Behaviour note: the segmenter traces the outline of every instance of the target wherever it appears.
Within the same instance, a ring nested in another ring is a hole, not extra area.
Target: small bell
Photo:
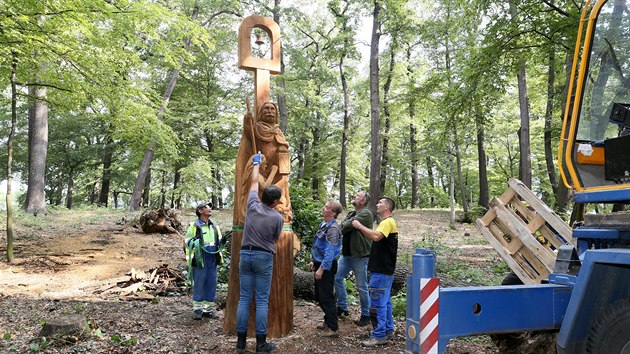
[[[255,44],[259,46],[263,45],[265,43],[264,40],[263,36],[261,34],[257,34],[256,37]]]

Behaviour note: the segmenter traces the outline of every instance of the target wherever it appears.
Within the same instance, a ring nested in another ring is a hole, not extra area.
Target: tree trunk
[[[313,162],[309,164],[309,168],[311,177],[311,185],[312,195],[315,200],[319,200],[319,191],[321,183],[321,178],[320,171],[318,171],[317,166],[320,159],[320,155],[317,148],[320,144],[322,140],[322,131],[319,124],[314,124],[312,127],[312,134],[313,138],[312,143],[312,160]],[[316,115],[315,122],[322,122],[322,117],[320,109],[316,109]],[[322,90],[319,84],[315,92],[317,97],[321,97]]]
[[[345,50],[341,55],[339,64],[340,78],[342,86],[344,104],[343,109],[343,126],[341,146],[340,169],[340,179],[339,183],[340,197],[340,201],[343,207],[346,208],[346,201],[348,198],[346,191],[346,174],[347,152],[349,141],[348,137],[350,118],[350,99],[346,76],[344,70],[344,60],[346,55]],[[348,45],[348,41],[344,39],[345,49]]]
[[[103,162],[103,169],[101,185],[100,193],[99,194],[98,205],[106,207],[108,206],[108,202],[110,186],[111,178],[111,167],[114,148],[113,140],[109,134],[108,135],[105,141],[105,146],[102,160]]]
[[[96,181],[94,182],[93,182],[89,191],[89,204],[92,205],[96,203],[98,198],[97,187],[97,181]]]
[[[544,136],[544,145],[546,165],[550,183],[551,185],[554,196],[558,196],[558,183],[555,170],[554,157],[552,150],[552,139],[551,122],[553,115],[553,103],[555,96],[555,88],[554,84],[555,78],[555,48],[551,47],[549,54],[548,75],[547,98],[547,102],[545,115]],[[556,205],[557,208],[560,205]]]
[[[139,209],[143,190],[151,165],[154,153],[153,150],[155,142],[151,141],[149,145],[143,159],[136,181],[129,205],[129,211],[135,211]],[[162,121],[171,96],[179,76],[179,69],[175,68],[172,72],[171,77],[163,95],[162,102],[158,111],[157,116],[158,120]],[[199,11],[198,0],[195,1],[191,19],[196,21]],[[190,47],[191,39],[190,37],[186,39],[184,50],[188,51]],[[179,67],[181,67],[183,63],[183,57],[179,61]]]
[[[519,165],[519,178],[527,187],[531,189],[532,178],[531,167],[530,141],[529,124],[529,108],[527,88],[525,66],[525,64],[521,64],[521,69],[517,75],[518,83],[520,118],[521,125],[518,133],[519,139],[520,154]]]
[[[142,197],[142,204],[141,204],[143,208],[147,208],[149,206],[150,202],[150,190],[152,175],[151,177],[152,171],[150,168],[147,174],[146,173],[146,178],[144,183]]]
[[[214,185],[211,196],[211,200],[215,209],[218,207],[220,209],[223,207],[221,191],[221,177],[220,170],[217,166],[212,172],[213,177],[214,181]]]
[[[179,169],[178,168],[175,172],[174,177],[173,188],[170,207],[180,209],[179,196],[179,194],[177,198],[175,192],[175,191],[179,185],[181,177],[181,173]]]
[[[384,93],[383,104],[385,120],[385,130],[383,136],[383,141],[380,181],[380,190],[383,194],[385,190],[386,175],[388,160],[388,153],[389,135],[391,124],[391,114],[389,104],[389,97],[395,64],[395,57],[394,53],[396,46],[396,40],[393,38],[390,50],[390,58],[389,69],[384,87]]]
[[[381,154],[380,121],[380,111],[379,74],[379,49],[380,31],[379,33],[380,22],[379,15],[381,6],[378,0],[374,0],[373,23],[371,38],[370,55],[370,99],[371,121],[371,151],[370,174],[370,194],[374,197],[370,199],[369,208],[375,212],[378,198],[381,194],[380,185]]]
[[[56,206],[60,206],[62,204],[63,200],[63,190],[64,186],[65,174],[62,172],[57,178],[56,186],[56,190],[54,194],[54,201],[50,201]]]
[[[448,146],[448,154],[449,176],[449,203],[450,207],[449,220],[449,225],[454,228],[455,222],[455,191],[454,193],[455,185],[454,176],[455,170],[454,172],[453,153],[453,144],[452,137],[450,132],[446,132],[448,141],[447,140]]]
[[[415,115],[414,102],[413,98],[410,98],[408,104],[408,108],[410,120],[409,129],[409,139],[411,159],[410,173],[411,177],[411,208],[417,208],[419,204],[418,187],[419,189],[418,178],[418,163],[417,140],[417,128],[415,124]],[[408,80],[411,82],[413,75],[414,67],[410,64],[407,67]],[[407,62],[411,63],[411,48],[410,45],[407,49]]]
[[[159,208],[162,209],[166,208],[165,207],[166,199],[166,171],[163,170],[162,173],[161,183],[160,194],[160,204]]]
[[[454,121],[451,125],[452,125],[454,143],[454,147],[456,160],[457,173],[459,182],[460,192],[462,205],[464,213],[464,217],[463,222],[471,222],[470,212],[466,192],[466,188],[462,174],[461,154],[460,153],[458,139],[457,125]]]
[[[299,181],[303,180],[305,176],[305,160],[306,154],[308,147],[308,141],[306,138],[302,138],[300,142],[299,150],[297,158],[298,162],[297,176]]]
[[[72,202],[74,183],[74,170],[75,169],[71,168],[68,175],[68,184],[66,196],[66,208],[71,210],[72,206]]]
[[[435,182],[433,172],[433,163],[431,158],[429,154],[427,154],[425,158],[425,161],[427,169],[427,177],[429,185],[432,191],[434,187],[435,187]],[[430,195],[430,205],[432,208],[435,207],[435,197],[433,193],[431,191]]]
[[[29,96],[32,102],[28,112],[29,118],[29,124],[28,143],[29,147],[28,156],[28,177],[26,198],[24,206],[25,211],[36,215],[40,213],[47,214],[47,208],[45,202],[45,175],[47,151],[48,139],[48,108],[46,104],[42,99],[46,96],[46,89],[41,87],[29,86]],[[45,65],[42,64],[40,70],[45,70]]]
[[[488,210],[489,206],[489,189],[487,169],[487,160],[484,143],[485,139],[485,124],[481,113],[478,109],[475,113],[476,119],[475,119],[477,134],[478,165],[479,171],[479,198],[478,205],[485,209],[484,211]]]
[[[13,151],[13,142],[15,134],[17,119],[17,91],[16,87],[17,73],[17,54],[12,50],[12,59],[10,79],[11,87],[11,124],[7,142],[7,177],[6,200],[7,219],[6,220],[7,250],[6,254],[8,263],[12,263],[14,259],[13,244],[14,244],[13,221],[12,189]]]

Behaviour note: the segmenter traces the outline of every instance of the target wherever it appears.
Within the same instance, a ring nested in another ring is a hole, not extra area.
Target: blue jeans
[[[193,310],[197,311],[201,310],[206,311],[212,311],[216,296],[217,282],[217,269],[215,263],[215,254],[208,253],[204,251],[203,253],[204,261],[204,268],[192,266],[193,284],[193,292],[192,296],[193,306]]]
[[[240,297],[237,312],[237,332],[246,334],[249,318],[251,302],[254,295],[255,295],[256,304],[255,319],[257,335],[267,335],[267,329],[268,305],[272,276],[273,264],[273,254],[267,252],[254,250],[240,250],[239,270],[240,274]]]
[[[384,339],[387,333],[390,333],[394,331],[394,324],[392,311],[391,288],[393,283],[394,277],[393,275],[388,275],[372,272],[370,276],[369,286],[372,309],[375,311],[377,319],[377,327],[372,332],[371,337],[379,339]]]
[[[347,295],[344,280],[350,271],[351,270],[355,273],[356,285],[359,295],[361,310],[361,316],[369,316],[370,306],[368,287],[367,269],[369,257],[364,257],[340,256],[338,263],[338,269],[335,278],[335,288],[337,299],[337,307],[348,311]]]

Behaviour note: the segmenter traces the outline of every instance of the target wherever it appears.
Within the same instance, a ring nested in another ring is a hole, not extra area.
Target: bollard
[[[421,299],[420,297],[421,279],[425,279],[436,278],[436,255],[434,251],[418,248],[412,258],[412,275],[407,278],[407,282],[406,331],[406,344],[405,353],[410,353],[417,354],[421,353],[420,318],[420,313]]]

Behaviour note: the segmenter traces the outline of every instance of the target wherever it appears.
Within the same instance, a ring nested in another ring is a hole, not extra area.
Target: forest
[[[236,65],[238,24],[252,13],[273,18],[281,27],[282,74],[272,76],[271,95],[278,106],[280,126],[290,143],[291,185],[307,189],[315,201],[335,197],[345,204],[359,188],[394,198],[401,209],[446,208],[463,210],[464,219],[472,220],[488,207],[489,198],[503,192],[510,177],[519,178],[550,206],[561,213],[567,209],[567,191],[559,181],[556,155],[581,4],[572,1],[398,0],[263,1],[189,0],[1,0],[0,5],[0,54],[2,177],[8,181],[3,202],[6,209],[19,208],[32,214],[46,213],[49,207],[75,208],[86,205],[120,208],[188,207],[199,200],[211,200],[217,208],[232,206],[235,162],[248,97],[253,93],[253,76]],[[264,56],[266,42],[255,48]]]

